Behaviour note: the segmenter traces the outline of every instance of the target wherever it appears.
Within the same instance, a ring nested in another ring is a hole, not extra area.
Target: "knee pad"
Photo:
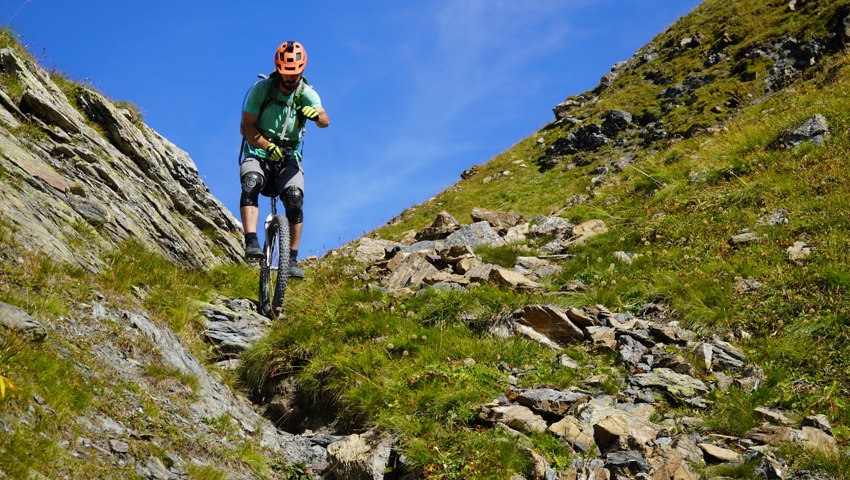
[[[242,192],[240,202],[240,207],[247,206],[258,206],[258,197],[264,183],[264,180],[263,176],[256,172],[247,172],[241,179]]]
[[[303,193],[301,189],[297,187],[289,187],[282,193],[283,201],[286,211],[286,216],[290,223],[298,224],[303,222]]]

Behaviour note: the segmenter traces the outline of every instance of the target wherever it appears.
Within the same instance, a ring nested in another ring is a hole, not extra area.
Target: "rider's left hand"
[[[319,112],[313,107],[309,105],[305,105],[307,106],[302,107],[301,112],[307,119],[315,121],[319,118]]]

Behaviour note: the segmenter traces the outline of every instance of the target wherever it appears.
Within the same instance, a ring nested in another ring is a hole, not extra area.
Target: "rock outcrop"
[[[0,188],[0,228],[9,230],[16,241],[63,262],[97,272],[101,266],[100,254],[131,238],[190,267],[205,268],[219,263],[239,261],[242,251],[236,219],[210,192],[199,176],[196,166],[187,154],[146,125],[129,110],[118,106],[94,90],[81,86],[75,87],[69,99],[43,69],[11,48],[0,49],[0,85],[14,85],[20,95],[0,94],[0,181],[15,188]]]

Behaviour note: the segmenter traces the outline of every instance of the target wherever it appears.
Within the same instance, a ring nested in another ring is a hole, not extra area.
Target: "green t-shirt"
[[[278,139],[285,122],[286,105],[292,96],[298,94],[297,90],[288,96],[277,90],[275,98],[266,105],[256,125],[260,133],[267,139]],[[285,136],[288,146],[296,150],[301,140],[301,130],[305,119],[297,114],[303,106],[309,105],[318,109],[322,107],[320,98],[317,92],[305,82],[299,98],[294,99]],[[250,114],[258,115],[262,104],[265,100],[269,89],[275,88],[273,79],[269,78],[258,82],[252,89],[247,98],[244,111]],[[253,146],[245,142],[245,156],[266,158],[266,151]]]

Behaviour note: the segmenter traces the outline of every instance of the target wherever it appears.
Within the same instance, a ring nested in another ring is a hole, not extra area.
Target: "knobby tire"
[[[289,251],[290,237],[289,224],[287,218],[281,214],[273,217],[269,225],[264,251],[265,257],[261,266],[259,292],[259,300],[260,312],[273,320],[277,317],[282,307],[289,276]],[[276,262],[279,266],[276,270],[272,268]]]

